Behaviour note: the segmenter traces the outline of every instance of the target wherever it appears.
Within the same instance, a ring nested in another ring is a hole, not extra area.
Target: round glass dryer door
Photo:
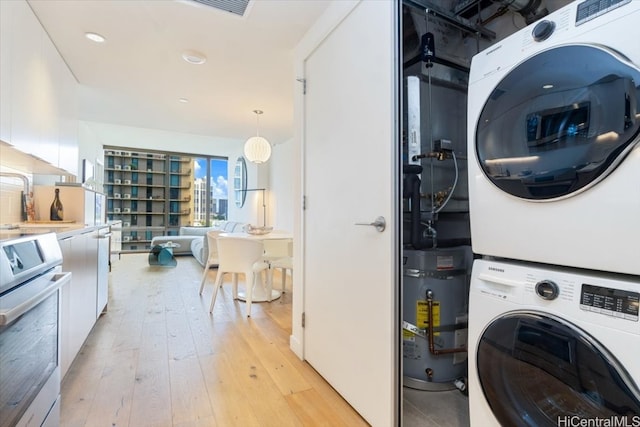
[[[640,130],[640,70],[617,54],[604,48],[585,45],[569,45],[555,48],[539,53],[514,68],[495,88],[481,111],[476,130],[476,148],[480,166],[488,178],[500,189],[519,198],[541,201],[565,197],[584,190],[600,181],[617,166],[638,141]]]
[[[583,331],[559,318],[532,312],[515,312],[501,317],[490,324],[481,338],[477,353],[477,370],[484,395],[496,419],[504,426],[527,426],[536,427],[570,425],[570,420],[626,418],[629,423],[640,416],[640,392],[628,374],[611,353]]]

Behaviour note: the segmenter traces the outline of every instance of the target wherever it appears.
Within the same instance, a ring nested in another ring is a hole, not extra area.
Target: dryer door
[[[541,201],[566,197],[586,189],[601,180],[617,166],[638,141],[640,130],[640,70],[618,54],[604,48],[585,45],[569,45],[546,50],[528,59],[513,69],[495,88],[481,111],[476,131],[476,147],[479,164],[490,181],[505,192],[520,198]]]
[[[632,416],[640,416],[640,393],[633,381],[611,353],[585,332],[561,319],[540,313],[516,312],[501,317],[490,324],[482,335],[477,352],[477,371],[484,395],[496,418],[504,426],[548,426],[569,425],[569,420],[607,418],[628,416],[629,424],[633,421]],[[620,350],[625,346],[621,341]]]

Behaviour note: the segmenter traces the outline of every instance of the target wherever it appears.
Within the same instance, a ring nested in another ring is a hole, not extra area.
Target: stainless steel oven
[[[71,273],[61,272],[62,254],[55,233],[25,236],[0,242],[0,427],[27,426],[59,426],[60,366],[60,288],[70,281]]]

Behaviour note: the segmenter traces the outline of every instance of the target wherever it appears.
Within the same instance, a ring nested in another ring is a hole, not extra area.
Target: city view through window
[[[198,226],[213,225],[218,221],[227,219],[228,209],[228,163],[226,158],[209,158],[199,157],[193,159],[194,183],[194,204],[192,224]]]
[[[122,221],[121,230],[122,251],[149,250],[154,237],[179,234],[182,226],[215,226],[219,221],[228,219],[228,158],[209,156],[195,156],[185,154],[115,148],[105,149],[104,188],[106,195],[106,213],[109,221]]]

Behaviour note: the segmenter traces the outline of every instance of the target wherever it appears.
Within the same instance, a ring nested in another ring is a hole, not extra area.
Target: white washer
[[[640,91],[640,0],[589,0],[573,2],[478,54],[472,60],[469,88],[468,119],[469,184],[472,245],[475,253],[513,259],[640,275]]]
[[[632,276],[547,266],[532,263],[483,260],[474,261],[470,289],[469,334],[469,389],[470,421],[471,427],[506,426],[640,425],[640,326],[639,322],[640,280]],[[580,424],[581,420],[604,418],[621,420],[626,414],[626,424]]]

